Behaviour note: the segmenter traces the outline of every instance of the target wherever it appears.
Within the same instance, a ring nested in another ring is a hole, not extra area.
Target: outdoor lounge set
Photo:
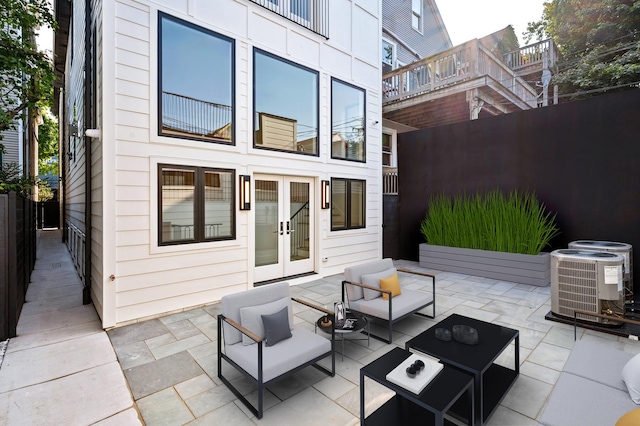
[[[291,297],[288,282],[282,282],[225,296],[221,302],[222,311],[218,318],[218,376],[247,407],[260,419],[263,414],[263,401],[264,389],[271,384],[302,368],[312,365],[332,376],[335,374],[335,328],[331,326],[329,338],[293,325],[292,301],[304,304],[326,315],[331,315],[335,312]],[[351,310],[373,319],[379,319],[389,324],[389,343],[392,338],[392,324],[429,305],[435,306],[435,279],[433,275],[433,294],[400,288],[392,259],[384,259],[348,269],[345,273],[352,280],[347,283],[355,289],[348,301]],[[256,408],[247,399],[223,374],[223,360],[256,383],[258,391],[258,403]],[[383,301],[382,294],[390,295],[391,291],[380,288],[380,278],[387,278],[395,276],[395,296]],[[331,357],[331,370],[321,367],[317,362],[326,357]],[[379,295],[364,299],[363,289]],[[368,274],[376,274],[381,276],[374,281],[369,281]],[[358,282],[363,277],[369,284],[364,286]]]

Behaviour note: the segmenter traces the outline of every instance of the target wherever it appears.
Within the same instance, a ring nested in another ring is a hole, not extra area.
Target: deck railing
[[[490,77],[531,107],[536,107],[536,91],[503,62],[475,39],[440,53],[397,69],[383,75],[383,103],[406,99],[445,88],[467,81],[486,76]]]
[[[398,195],[398,172],[397,168],[383,167],[383,194],[388,195]]]
[[[286,18],[328,39],[329,37],[329,0],[249,0],[252,2],[272,11],[277,14]]]
[[[227,139],[231,139],[231,134],[230,125],[232,121],[232,110],[231,106],[218,104],[200,100],[173,93],[166,92],[162,92],[162,125],[164,130],[216,138]]]
[[[555,65],[558,55],[555,45],[551,39],[547,39],[530,45],[525,46],[517,50],[508,53],[504,55],[505,62],[512,69],[516,71],[520,69],[535,66],[542,66],[545,54],[547,57],[548,62],[547,66],[550,68]]]

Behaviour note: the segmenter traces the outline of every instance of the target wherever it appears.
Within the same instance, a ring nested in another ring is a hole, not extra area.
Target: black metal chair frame
[[[427,318],[434,319],[436,314],[436,302],[435,283],[436,279],[434,275],[430,274],[402,269],[397,269],[398,272],[408,273],[432,278],[432,291],[433,296],[431,301],[404,315],[397,318],[392,318],[392,302],[391,291],[358,283],[342,280],[342,301],[348,303],[348,297],[345,298],[346,292],[346,285],[352,285],[379,292],[389,294],[388,300],[389,304],[388,310],[389,314],[389,320],[369,314],[361,312],[349,306],[349,310],[364,316],[373,320],[379,320],[387,323],[388,331],[388,339],[371,333],[370,327],[368,334],[375,339],[388,343],[392,343],[393,337],[393,324],[402,320],[414,314],[420,316]],[[433,310],[433,315],[429,315],[419,312],[422,309],[431,305]],[[365,330],[363,333],[367,333]]]
[[[263,339],[253,333],[241,325],[220,313],[218,316],[218,358],[217,363],[218,373],[218,377],[251,412],[260,420],[263,416],[263,402],[264,390],[270,385],[302,369],[311,365],[323,372],[331,377],[335,376],[335,331],[333,325],[331,332],[331,350],[272,379],[266,382],[263,381]],[[225,322],[256,342],[258,346],[258,378],[257,380],[248,372],[241,367],[224,353],[222,342],[224,338],[222,323]],[[222,361],[223,359],[257,385],[258,393],[258,408],[254,407],[243,394],[222,375]],[[300,303],[327,314],[333,315],[333,311],[328,310],[299,299],[291,298],[291,300]],[[331,354],[331,370],[317,364],[318,361],[325,358]]]

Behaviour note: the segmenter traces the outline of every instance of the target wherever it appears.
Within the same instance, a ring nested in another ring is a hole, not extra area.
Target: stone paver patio
[[[217,378],[217,317],[219,305],[211,305],[113,329],[108,334],[143,419],[147,425],[166,424],[301,425],[351,425],[359,423],[359,369],[396,346],[403,347],[406,341],[451,314],[456,313],[520,330],[520,376],[490,420],[489,425],[536,425],[545,403],[573,346],[573,326],[545,320],[545,315],[550,311],[550,288],[529,286],[451,273],[422,270],[415,262],[397,261],[398,266],[437,274],[436,295],[437,316],[435,320],[413,316],[394,326],[394,341],[392,346],[371,338],[369,347],[365,339],[346,343],[344,361],[336,354],[336,377],[330,378],[313,368],[306,368],[271,387],[265,396],[265,413],[261,420],[256,419]],[[343,275],[336,275],[291,287],[291,295],[331,307],[340,298],[340,285]],[[595,340],[604,345],[611,345],[633,353],[640,353],[640,344],[635,341],[594,331],[578,329],[578,338]],[[391,392],[371,381],[366,383],[367,414],[392,396]],[[321,313],[294,303],[295,322],[311,330]],[[429,279],[401,273],[401,282],[413,289],[428,291],[431,287]],[[223,362],[224,371],[255,401],[257,395],[250,383]],[[513,365],[513,350],[507,350],[497,361],[503,365]]]

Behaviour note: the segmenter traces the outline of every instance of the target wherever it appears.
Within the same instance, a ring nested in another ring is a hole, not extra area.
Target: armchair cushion
[[[285,297],[275,301],[258,305],[240,308],[240,322],[242,326],[248,329],[261,338],[265,338],[265,330],[262,316],[273,314],[285,308],[289,311],[289,309],[291,302],[290,298]],[[246,335],[242,335],[242,341],[244,345],[248,345],[256,343],[256,342]],[[292,322],[290,317],[289,320],[289,328],[291,328]],[[286,313],[289,317],[289,312]]]
[[[391,276],[397,272],[395,268],[390,268],[388,269],[374,273],[362,275],[360,283],[363,284],[374,287],[381,288],[380,280]],[[365,288],[363,290],[364,300],[370,300],[381,297],[382,293],[374,290],[370,290]]]
[[[261,315],[264,326],[266,346],[272,346],[281,341],[292,337],[288,314],[288,307],[284,307],[279,311],[270,315]]]
[[[325,338],[301,327],[296,327],[291,331],[292,337],[282,341],[278,345],[263,347],[263,382],[266,382],[287,372],[297,365],[301,365],[319,356],[331,351],[331,340]],[[235,344],[226,346],[226,355],[257,380],[258,378],[257,351],[258,345],[250,345]]]
[[[362,299],[350,302],[350,308],[357,311],[368,315],[386,320],[394,320],[412,312],[433,300],[432,295],[421,291],[404,289],[402,294],[393,298],[392,303],[392,308],[393,312],[390,319],[389,310],[389,301],[379,298],[368,301]]]
[[[394,273],[393,275],[387,278],[380,278],[380,287],[384,290],[388,290],[392,292],[391,297],[395,297],[401,294],[401,289],[397,273]],[[385,293],[382,293],[383,300],[389,300],[389,295]]]
[[[394,267],[393,261],[389,258],[385,258],[385,259],[373,261],[362,264],[352,266],[345,269],[344,273],[346,281],[364,284],[361,279],[362,274],[370,274],[386,270]],[[346,289],[349,301],[359,300],[363,298],[363,289],[360,287],[347,284]]]

